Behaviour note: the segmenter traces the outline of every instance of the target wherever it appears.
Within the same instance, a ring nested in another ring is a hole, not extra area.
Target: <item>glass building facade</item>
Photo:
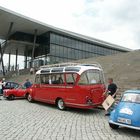
[[[124,51],[117,50],[116,48],[108,48],[104,46],[98,45],[78,39],[63,35],[51,32],[50,35],[50,53],[48,54],[50,58],[50,62],[53,63],[67,62],[69,61],[83,59],[94,57],[109,55],[116,54]]]
[[[35,52],[35,63],[39,63],[41,64],[36,64],[37,66],[42,65],[59,63],[63,62],[67,62],[76,60],[89,58],[94,57],[109,55],[116,54],[122,52],[128,52],[125,50],[116,48],[112,46],[112,47],[98,43],[98,44],[93,41],[91,42],[87,40],[79,39],[75,37],[67,36],[69,35],[60,34],[53,32],[48,32],[42,35],[38,38],[38,42],[40,42],[39,46],[36,47]],[[30,50],[29,52],[30,54],[32,50]],[[37,61],[38,60],[40,61]]]

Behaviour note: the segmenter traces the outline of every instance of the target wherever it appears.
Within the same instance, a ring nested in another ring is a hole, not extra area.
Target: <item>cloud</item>
[[[79,32],[92,36],[117,44],[134,49],[139,48],[140,40],[139,42],[140,28],[139,30],[140,19],[137,17],[140,17],[140,10],[138,6],[139,4],[140,6],[140,1],[137,0],[132,3],[132,1],[130,0],[119,0],[115,1],[109,0],[98,0],[94,1],[95,0],[86,3],[86,8],[81,15],[77,16],[78,20],[77,21],[77,26],[82,30]],[[81,28],[84,27],[86,28]]]
[[[140,30],[139,26],[140,24],[140,8],[139,10],[140,1],[136,0],[132,2],[132,0],[115,0],[117,1],[111,0],[58,0],[39,0],[41,1],[27,0],[22,1],[16,0],[1,0],[0,5],[4,6],[25,15],[39,20],[55,26],[90,36],[110,42],[127,47],[134,49],[138,49],[140,45],[140,38],[139,40]]]

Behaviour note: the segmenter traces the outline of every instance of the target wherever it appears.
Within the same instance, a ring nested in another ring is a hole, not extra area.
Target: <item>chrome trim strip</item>
[[[93,107],[97,105],[99,105],[99,103],[95,104],[78,104],[74,103],[64,102],[67,104],[72,105],[85,106],[93,106]]]
[[[137,127],[124,124],[114,122],[111,120],[109,120],[109,123],[117,125],[124,127],[133,129],[140,130],[140,127]]]
[[[65,102],[67,105],[71,105],[84,106],[89,106],[91,105],[85,104],[77,104],[73,103]]]
[[[66,88],[66,86],[55,86],[51,85],[53,86],[42,86],[39,88]]]
[[[61,86],[57,85],[59,86],[51,85],[52,86],[48,85],[41,85],[40,88],[73,88],[73,86],[67,86],[61,85],[63,86],[59,85]]]

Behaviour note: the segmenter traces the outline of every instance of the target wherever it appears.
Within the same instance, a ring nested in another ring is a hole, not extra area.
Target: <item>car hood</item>
[[[132,123],[132,125],[140,127],[140,114],[139,116],[140,112],[140,104],[127,102],[120,102],[116,108],[111,115],[114,115],[112,116],[111,116],[114,122],[115,120],[117,123],[118,118],[121,118],[130,119]]]

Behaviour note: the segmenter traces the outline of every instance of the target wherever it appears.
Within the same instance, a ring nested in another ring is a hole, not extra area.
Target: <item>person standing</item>
[[[3,87],[3,91],[6,84],[5,78],[2,79]]]
[[[0,97],[3,95],[3,83],[1,78],[0,81]],[[1,100],[2,99],[0,99],[0,100]]]
[[[113,78],[109,78],[108,80],[108,84],[107,93],[113,97],[114,98],[116,98],[117,90],[117,86],[114,82],[113,84]]]
[[[113,81],[113,78],[108,78],[108,87],[104,94],[107,94],[107,96],[110,95],[115,99],[116,97],[118,87],[117,86]],[[108,111],[108,113],[107,111],[105,115],[110,115],[110,111],[111,112],[113,108],[113,104],[112,106]]]
[[[26,83],[25,81],[24,86],[25,88],[29,88],[33,85],[32,84],[29,80],[30,79],[26,79]]]

